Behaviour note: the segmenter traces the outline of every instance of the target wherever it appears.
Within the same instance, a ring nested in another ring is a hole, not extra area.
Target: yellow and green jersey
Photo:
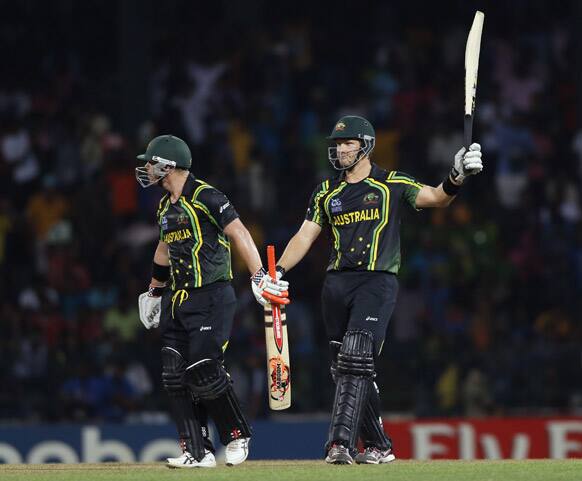
[[[190,174],[184,186],[182,194],[176,203],[171,203],[169,193],[162,197],[157,212],[157,219],[160,229],[160,240],[168,244],[171,270],[171,289],[176,290],[197,288],[218,281],[232,280],[230,244],[224,233],[224,228],[239,216],[225,194]]]
[[[415,209],[417,194],[423,186],[410,176],[401,172],[395,171],[388,172],[373,164],[368,178],[353,184],[347,183],[342,176],[322,182],[313,192],[307,212],[306,219],[315,222],[325,228],[330,228],[333,242],[328,269],[340,271],[345,270],[383,271],[397,274],[401,261],[399,232],[401,207],[404,201]]]

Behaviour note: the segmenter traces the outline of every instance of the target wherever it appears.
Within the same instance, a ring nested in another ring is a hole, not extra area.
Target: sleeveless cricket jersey
[[[160,240],[168,244],[171,270],[171,287],[174,291],[201,287],[217,281],[228,281],[232,279],[230,244],[222,229],[239,217],[235,209],[226,196],[215,188],[190,174],[184,186],[182,194],[176,203],[171,204],[169,194],[163,195],[157,211],[157,218],[160,229]]]
[[[327,271],[379,271],[397,274],[401,263],[399,231],[401,208],[404,201],[416,209],[416,197],[423,186],[410,176],[401,172],[395,171],[388,172],[373,164],[368,177],[355,184],[346,183],[341,174],[338,178],[325,180],[313,192],[307,212],[306,219],[315,222],[325,228],[331,228],[333,244]]]

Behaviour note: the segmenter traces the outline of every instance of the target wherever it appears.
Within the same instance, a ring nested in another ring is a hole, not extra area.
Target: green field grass
[[[582,481],[582,460],[470,461],[431,461],[427,462],[398,460],[390,464],[374,466],[330,466],[321,461],[249,461],[239,466],[230,468],[222,467],[207,469],[170,470],[160,463],[152,464],[120,464],[116,463],[67,465],[63,464],[28,465],[0,465],[0,481],[42,481],[49,480],[82,481],[134,480],[141,481],[192,480],[257,481],[264,480],[289,481],[293,480],[310,481],[365,481],[372,480],[407,481],[431,480],[458,481]]]

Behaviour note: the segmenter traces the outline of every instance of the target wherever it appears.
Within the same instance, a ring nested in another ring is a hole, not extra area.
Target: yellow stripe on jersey
[[[410,185],[416,188],[420,189],[425,185],[418,183],[402,180],[386,180],[387,183],[397,183]]]
[[[206,214],[206,215],[209,219],[218,229],[222,230],[222,229],[214,218],[210,213],[210,212],[206,206],[199,201],[194,201],[193,204],[194,207],[197,208]]]
[[[170,206],[170,198],[171,197],[167,196],[165,205],[158,214],[158,224],[162,224],[161,223],[161,220],[165,213],[166,213]],[[163,234],[162,230],[160,225],[160,240],[162,240]],[[163,200],[165,196],[164,196],[160,202],[160,208]]]
[[[342,191],[348,184],[342,181],[340,185],[326,196],[323,202],[324,208],[327,215],[329,223],[331,227],[334,238],[334,247],[336,251],[337,256],[334,268],[338,267],[341,258],[340,243],[340,236],[338,230],[333,223],[330,212],[330,202],[334,195]]]
[[[180,197],[179,202],[186,212],[189,215],[193,230],[195,239],[195,244],[192,250],[192,254],[195,282],[194,287],[202,287],[202,273],[198,254],[203,242],[200,224],[196,213],[192,205],[191,206],[184,197]]]
[[[195,180],[200,184],[195,190],[192,196],[191,200],[192,202],[196,201],[197,197],[201,190],[208,188],[212,188],[212,186],[201,180],[197,179]]]
[[[387,183],[400,183],[410,185],[420,189],[424,186],[422,183],[416,182],[413,178],[406,175],[396,175],[399,173],[396,171],[391,171],[386,180]]]
[[[200,183],[199,187],[196,188],[192,196],[191,201],[193,206],[201,210],[206,214],[209,219],[218,229],[222,230],[222,229],[216,220],[211,214],[208,208],[201,202],[197,200],[199,193],[203,190],[207,188],[212,188],[212,186],[208,184],[203,181],[196,179],[196,182]]]
[[[229,258],[228,257],[229,265],[229,271],[230,279],[234,278],[233,277],[232,270],[231,253],[231,249],[230,242],[225,237],[220,234],[218,234],[218,242],[226,248],[228,252]]]
[[[368,266],[369,270],[374,270],[378,255],[379,238],[382,231],[388,223],[389,213],[390,191],[385,185],[371,178],[369,178],[364,181],[369,185],[378,188],[382,194],[383,202],[383,218],[381,223],[374,230],[372,238],[372,244],[370,250],[370,260]]]
[[[321,185],[321,190],[316,195],[314,199],[315,206],[314,211],[313,221],[319,224],[321,223],[321,217],[320,210],[319,201],[327,192],[329,188],[329,180],[325,180]]]
[[[158,208],[156,212],[156,217],[158,218],[158,222],[160,217],[160,216],[165,204],[167,204],[167,202],[169,199],[169,198],[168,194],[165,194],[160,200],[158,206]]]

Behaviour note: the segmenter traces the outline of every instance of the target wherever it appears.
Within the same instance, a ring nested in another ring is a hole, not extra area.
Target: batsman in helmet
[[[278,263],[279,279],[303,258],[323,229],[331,230],[331,252],[322,291],[322,310],[331,353],[331,372],[336,388],[327,444],[325,462],[332,464],[379,464],[395,460],[391,441],[385,434],[380,414],[380,400],[375,367],[383,346],[387,327],[395,305],[398,287],[397,276],[401,264],[399,231],[402,206],[407,204],[414,209],[448,206],[461,190],[468,176],[478,174],[483,168],[480,144],[472,143],[467,151],[463,147],[455,154],[450,174],[436,187],[424,185],[403,172],[383,170],[370,160],[375,144],[375,131],[370,122],[361,116],[347,115],[338,120],[328,138],[332,142],[327,156],[339,175],[323,182],[313,191],[305,219],[298,232],[292,237]],[[357,452],[358,438],[363,442],[364,452]]]
[[[271,279],[263,267],[256,246],[229,199],[221,192],[189,172],[192,162],[190,150],[183,140],[171,135],[163,135],[151,140],[144,154],[137,157],[146,164],[136,168],[137,181],[144,187],[158,185],[166,191],[160,201],[156,216],[160,237],[154,256],[149,290],[139,296],[140,319],[146,328],[161,327],[162,383],[168,395],[182,450],[182,456],[168,459],[168,466],[174,468],[216,467],[213,445],[208,434],[208,417],[214,421],[222,444],[226,446],[226,465],[237,465],[247,459],[251,430],[232,386],[232,381],[223,363],[223,353],[227,346],[236,306],[236,298],[231,282],[231,245],[235,248],[251,273],[251,287],[258,302],[263,305],[269,302],[288,304],[286,282]]]

